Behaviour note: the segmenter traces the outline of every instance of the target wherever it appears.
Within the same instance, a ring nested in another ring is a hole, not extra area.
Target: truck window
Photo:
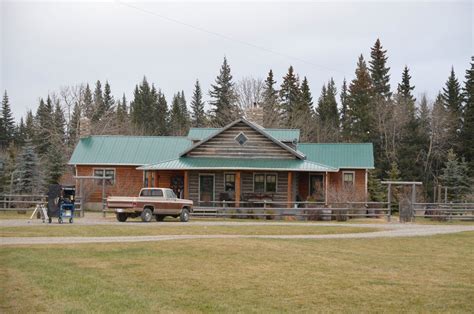
[[[171,198],[169,199],[175,198],[176,198],[176,197],[175,193],[171,190],[165,190],[166,199],[167,198]]]
[[[156,190],[151,190],[151,196],[158,197],[163,197],[163,191],[160,189],[154,189]]]
[[[142,190],[140,194],[140,196],[151,196],[150,190]]]

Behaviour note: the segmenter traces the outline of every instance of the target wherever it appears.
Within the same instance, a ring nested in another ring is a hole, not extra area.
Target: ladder
[[[48,222],[50,218],[48,217],[47,210],[46,206],[43,204],[38,204],[35,208],[28,222],[30,222],[36,214],[38,211],[41,215],[41,218],[44,224],[47,220]]]

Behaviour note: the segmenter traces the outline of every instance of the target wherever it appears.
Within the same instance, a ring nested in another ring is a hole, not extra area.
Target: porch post
[[[328,205],[328,189],[329,181],[328,172],[326,172],[325,177],[325,205]]]
[[[290,170],[288,173],[288,179],[287,196],[287,207],[290,208],[291,208],[292,200],[293,175],[293,174]]]
[[[240,207],[241,191],[241,172],[239,171],[238,170],[235,174],[235,207]]]
[[[189,186],[188,188],[189,182],[189,175],[187,170],[185,170],[184,173],[184,199],[188,199],[189,197]]]

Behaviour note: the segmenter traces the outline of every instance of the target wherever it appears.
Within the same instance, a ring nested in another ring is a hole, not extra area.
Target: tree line
[[[56,183],[65,171],[65,165],[80,137],[81,123],[87,118],[91,135],[166,135],[185,136],[190,127],[221,127],[248,113],[250,108],[261,111],[261,122],[265,128],[300,128],[302,142],[370,142],[374,144],[376,170],[370,173],[369,188],[372,199],[380,200],[382,196],[380,182],[383,178],[423,181],[425,188],[425,196],[430,196],[434,187],[440,184],[449,187],[449,198],[458,200],[472,197],[472,179],[474,170],[474,56],[461,82],[452,68],[444,86],[432,102],[424,94],[418,99],[414,96],[415,87],[412,83],[409,66],[402,68],[399,82],[394,88],[390,85],[391,75],[387,53],[378,38],[371,49],[368,61],[361,54],[358,58],[354,78],[349,81],[343,80],[339,89],[333,78],[329,78],[314,101],[307,77],[301,78],[291,65],[279,85],[270,69],[264,80],[248,76],[235,83],[226,57],[208,93],[210,100],[206,106],[203,89],[197,79],[188,105],[183,91],[175,92],[169,104],[162,91],[144,77],[135,87],[132,100],[128,102],[125,95],[115,100],[108,81],[98,81],[92,86],[85,84],[62,88],[57,92],[40,99],[36,112],[29,111],[16,124],[13,118],[7,92],[4,93],[0,114],[1,176],[0,188],[6,191],[12,185],[18,193],[34,192],[50,183]]]

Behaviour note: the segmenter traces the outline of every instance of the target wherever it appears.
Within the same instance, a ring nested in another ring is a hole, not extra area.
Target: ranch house
[[[292,202],[309,200],[324,203],[342,201],[349,196],[353,200],[365,201],[367,197],[368,170],[374,168],[373,147],[371,143],[299,143],[299,129],[266,129],[243,117],[222,128],[191,128],[187,136],[180,137],[170,136],[157,137],[153,136],[89,136],[81,138],[72,155],[69,164],[74,166],[76,176],[105,176],[109,178],[104,184],[99,180],[88,180],[84,186],[84,196],[88,208],[100,208],[103,187],[107,196],[136,196],[142,187],[171,187],[179,197],[193,200],[195,205],[209,206],[219,201],[225,201],[237,207],[247,203],[269,201],[292,207]]]

